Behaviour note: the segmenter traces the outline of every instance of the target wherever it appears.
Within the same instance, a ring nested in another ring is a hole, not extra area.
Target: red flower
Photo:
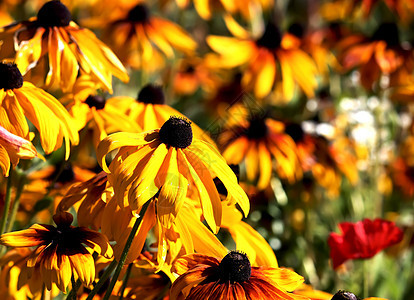
[[[338,224],[342,234],[335,233],[331,233],[328,240],[328,243],[331,249],[330,255],[332,259],[334,269],[335,269],[349,259],[366,258],[370,258],[380,251],[401,241],[404,233],[392,222],[379,219],[372,220],[364,219],[365,220],[355,223],[346,222]]]

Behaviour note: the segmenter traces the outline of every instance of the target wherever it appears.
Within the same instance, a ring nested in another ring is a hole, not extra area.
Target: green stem
[[[11,167],[10,171],[9,176],[7,179],[7,184],[5,198],[5,202],[2,220],[1,221],[0,230],[0,234],[2,234],[5,232],[6,226],[6,222],[10,207],[11,201],[12,178],[13,173],[13,169]]]
[[[92,300],[93,298],[97,293],[106,281],[114,269],[117,263],[116,260],[113,260],[109,266],[107,268],[101,277],[98,282],[94,287],[92,291],[91,291],[86,299],[87,300]]]
[[[16,194],[14,199],[11,213],[9,217],[9,221],[7,227],[6,232],[10,232],[13,228],[20,202],[20,198],[24,187],[26,182],[26,178],[25,174],[20,174],[17,186]]]
[[[131,231],[129,235],[121,256],[120,260],[118,264],[113,277],[108,288],[104,297],[103,300],[108,300],[111,295],[113,289],[121,271],[125,263],[130,247],[144,215],[144,211],[141,215],[141,217],[137,218]]]
[[[364,259],[366,260],[363,260],[363,293],[364,299],[368,298],[369,292],[369,275],[368,264],[368,260]]]
[[[71,278],[72,285],[72,289],[69,293],[66,299],[69,300],[71,299],[76,300],[77,298],[77,291],[80,286],[81,283],[80,280],[75,281],[73,274]]]
[[[120,296],[119,300],[122,300],[124,295],[125,290],[130,276],[133,264],[131,262],[128,266],[124,280],[119,294]]]

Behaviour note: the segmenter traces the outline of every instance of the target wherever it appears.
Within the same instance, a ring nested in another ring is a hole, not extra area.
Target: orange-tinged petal
[[[239,164],[245,157],[249,146],[249,142],[246,136],[241,136],[235,140],[229,145],[226,148],[223,153],[223,156],[229,164]]]
[[[211,35],[207,37],[207,42],[210,47],[216,52],[223,56],[223,58],[220,62],[222,63],[221,67],[231,68],[242,65],[253,59],[256,48],[252,41],[246,40],[239,40],[235,38],[228,37],[216,36]]]
[[[1,126],[0,127],[0,144],[4,146],[7,150],[11,151],[20,158],[27,159],[33,158],[36,156],[37,152],[35,148],[32,143],[18,136],[11,133]]]
[[[152,17],[151,20],[151,24],[156,30],[161,31],[165,38],[176,48],[180,50],[189,54],[193,52],[197,47],[197,43],[179,26],[170,21],[156,17]]]
[[[226,24],[227,27],[233,36],[234,36],[241,39],[248,39],[249,37],[249,33],[239,24],[236,21],[230,14],[225,14],[224,16],[224,20]]]
[[[92,256],[88,253],[84,253],[80,252],[82,253],[77,253],[73,255],[68,256],[70,263],[72,267],[76,272],[80,279],[82,283],[88,286],[94,281],[95,277],[95,264]]]
[[[245,216],[249,213],[250,206],[249,200],[246,194],[243,190],[238,184],[237,179],[235,175],[231,169],[226,163],[224,159],[216,150],[206,143],[202,141],[198,140],[194,140],[192,144],[187,148],[199,158],[206,166],[209,170],[213,170],[217,176],[223,183],[227,190],[230,196],[235,199],[242,209]]]
[[[62,41],[60,41],[64,44],[61,56],[61,74],[60,76],[61,80],[60,85],[63,91],[66,92],[72,91],[79,71],[79,66],[76,57],[72,52],[69,47],[69,45]],[[89,88],[90,84],[91,83],[87,83]]]
[[[164,227],[168,229],[170,228],[182,205],[187,193],[188,185],[188,180],[178,171],[177,150],[172,147],[169,150],[170,156],[168,166],[168,170],[158,198],[157,211],[160,222]]]
[[[38,27],[33,37],[29,40],[23,41],[18,45],[18,49],[16,51],[16,58],[15,62],[21,71],[23,76],[31,69],[36,65],[41,56],[42,52],[42,37],[46,29],[42,27]]]
[[[247,179],[250,181],[254,181],[256,180],[259,169],[259,159],[257,146],[257,142],[255,141],[250,141],[250,144],[249,149],[246,154],[245,160],[246,162],[246,171]]]
[[[274,81],[276,74],[276,65],[274,57],[272,53],[266,51],[262,53],[261,57],[262,61],[263,59],[261,68],[258,72],[255,81],[254,94],[259,98],[263,98],[268,95],[271,91]]]
[[[270,183],[270,181],[272,173],[272,162],[270,154],[264,142],[259,142],[258,147],[259,161],[260,171],[260,175],[259,180],[257,184],[258,189],[265,189]]]
[[[132,210],[135,211],[140,210],[142,206],[156,194],[164,183],[163,178],[167,174],[160,169],[164,162],[168,153],[168,150],[165,144],[161,143],[155,150],[153,156],[149,160],[147,164],[143,167],[142,171],[139,175],[133,182],[128,194],[129,203]]]
[[[49,63],[49,70],[47,74],[45,82],[46,86],[50,87],[54,82],[60,82],[60,77],[61,73],[60,70],[61,56],[61,52],[64,46],[61,40],[60,42],[58,30],[55,26],[49,29],[48,45]]]
[[[295,84],[292,72],[291,67],[287,60],[283,54],[284,52],[279,50],[278,55],[282,77],[282,82],[283,94],[286,99],[292,99],[294,94]]]
[[[47,232],[49,229],[43,225],[35,224],[29,228],[24,230],[6,233],[0,236],[0,243],[7,246],[12,247],[26,247],[37,246],[45,242],[42,235],[42,232]]]
[[[7,177],[9,176],[10,164],[10,158],[6,149],[1,145],[0,146],[0,166],[3,172],[3,176]]]
[[[134,133],[129,133],[121,132],[112,134],[107,137],[99,143],[97,150],[97,157],[98,161],[106,173],[111,173],[107,166],[105,160],[106,155],[110,152],[116,149],[120,148],[124,146],[140,146],[145,145],[151,143],[154,139],[158,138],[158,130],[151,130],[146,132],[138,134]]]
[[[278,285],[287,291],[292,291],[299,287],[304,281],[303,277],[291,270],[284,268],[277,268],[259,267],[258,271]]]

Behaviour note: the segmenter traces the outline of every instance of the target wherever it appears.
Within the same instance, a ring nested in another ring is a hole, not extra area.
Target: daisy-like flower
[[[276,161],[276,170],[280,177],[286,179],[290,182],[294,182],[303,175],[296,152],[296,145],[290,136],[284,133],[284,124],[280,122],[264,116],[251,116],[230,126],[223,132],[219,138],[220,144],[224,147],[223,155],[229,164],[238,164],[245,160],[246,166],[247,180],[254,182],[257,180],[257,188],[264,189],[269,185],[272,174],[272,159]]]
[[[143,132],[159,128],[173,115],[176,116],[180,116],[185,118],[185,116],[170,106],[165,103],[166,101],[162,87],[154,84],[146,84],[137,95],[139,96],[135,99],[131,97],[120,96],[111,98],[107,100],[107,105],[117,109],[119,113],[125,114],[129,118],[136,122]],[[192,123],[192,129],[195,137],[204,140],[210,144],[214,144],[209,135],[200,128],[196,124]],[[125,128],[121,131],[127,131]]]
[[[11,133],[4,128],[0,124],[0,166],[3,171],[3,175],[7,177],[9,175],[10,165],[11,161],[14,166],[18,165],[19,159],[30,159],[35,157],[37,153],[36,149],[31,142]]]
[[[361,74],[361,83],[366,89],[371,90],[376,82],[377,84],[381,75],[390,75],[393,85],[397,85],[396,79],[400,76],[399,71],[406,71],[406,68],[410,68],[409,71],[412,72],[414,62],[411,50],[404,49],[400,42],[398,28],[395,23],[382,23],[373,34],[370,38],[365,37],[361,35],[351,35],[346,37],[338,44],[339,54],[339,60],[346,72],[357,67]]]
[[[0,63],[0,125],[13,134],[29,140],[33,137],[29,130],[29,125],[26,118],[36,127],[40,135],[40,141],[44,151],[48,154],[60,148],[65,140],[66,154],[66,160],[70,155],[70,142],[74,145],[78,144],[79,138],[78,133],[73,123],[73,120],[61,103],[48,93],[28,82],[24,82],[21,74],[16,64],[4,63]]]
[[[84,245],[88,246],[98,253],[107,257],[112,257],[112,249],[106,237],[99,233],[83,227],[75,227],[71,226],[73,219],[71,214],[64,212],[54,216],[53,218],[57,226],[36,224],[27,229],[15,232],[7,233],[0,236],[0,244],[12,247],[37,247],[32,254],[28,257],[27,266],[29,269],[40,268],[41,277],[48,290],[51,290],[53,282],[60,290],[65,291],[71,280],[72,274],[76,280],[77,278],[88,287],[95,279],[95,267],[94,260],[91,253],[86,249]]]
[[[236,177],[223,158],[213,146],[201,140],[193,138],[191,123],[186,119],[179,117],[171,117],[160,128],[139,134],[125,133],[116,133],[107,137],[99,144],[97,152],[98,161],[105,172],[109,173],[108,178],[114,189],[118,202],[121,207],[129,205],[133,212],[139,213],[143,205],[158,193],[158,215],[164,227],[169,228],[183,203],[189,190],[196,194],[195,198],[200,202],[206,222],[214,232],[218,231],[221,221],[221,201],[213,180],[216,176],[222,181],[228,192],[228,198],[231,204],[238,203],[246,216],[249,210],[249,201],[246,194],[238,184]],[[105,159],[108,153],[116,149],[120,149],[108,168]]]
[[[290,270],[282,268],[260,267],[251,267],[249,259],[244,253],[236,251],[231,251],[222,259],[200,254],[186,255],[178,259],[173,266],[173,272],[181,275],[173,284],[171,288],[170,300],[183,299],[202,300],[225,299],[231,300],[262,299],[302,300],[310,298],[289,293],[300,285],[305,280],[301,276]]]
[[[277,26],[271,22],[267,24],[264,31],[261,36],[257,37],[252,36],[233,20],[228,18],[227,22],[227,26],[235,37],[209,36],[207,38],[208,45],[221,56],[217,64],[225,68],[230,68],[242,66],[245,71],[242,80],[243,86],[248,90],[253,92],[257,98],[263,98],[270,94],[275,85],[280,90],[282,95],[287,101],[293,98],[296,84],[300,87],[308,97],[314,96],[314,91],[317,85],[316,79],[317,75],[317,69],[314,62],[304,51],[300,49],[300,42],[297,38],[290,34],[282,34]]]
[[[142,69],[146,71],[153,71],[158,69],[164,65],[164,57],[174,58],[174,49],[187,54],[192,54],[198,45],[181,27],[170,21],[151,14],[150,8],[142,1],[138,1],[138,4],[131,8],[126,14],[124,10],[112,10],[109,15],[93,23],[104,29],[104,35],[115,52],[125,64],[137,69]]]
[[[71,14],[64,4],[59,1],[50,1],[43,5],[36,17],[21,22],[13,23],[0,29],[0,40],[4,40],[4,45],[8,45],[0,49],[0,58],[15,58],[15,61],[24,75],[28,74],[32,81],[47,88],[57,85],[64,91],[71,91],[80,71],[88,74],[106,90],[112,93],[112,79],[113,75],[126,82],[130,79],[122,64],[110,49],[95,36],[90,30],[80,27],[71,20]]]

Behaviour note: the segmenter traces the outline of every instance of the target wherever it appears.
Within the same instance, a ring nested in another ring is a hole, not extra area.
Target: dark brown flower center
[[[71,13],[64,4],[59,1],[54,0],[46,3],[42,6],[37,15],[37,21],[41,27],[63,27],[68,26],[72,18]]]
[[[249,127],[246,129],[245,134],[249,139],[260,139],[266,136],[268,132],[268,129],[264,118],[255,116],[250,119],[249,123]]]
[[[330,299],[333,300],[361,300],[358,297],[353,294],[353,293],[340,290]]]
[[[142,88],[138,95],[137,101],[148,104],[164,104],[165,102],[165,97],[162,89],[161,86],[154,85],[152,84],[148,84]]]
[[[279,48],[282,39],[282,35],[278,27],[273,23],[268,23],[263,34],[256,42],[258,46],[267,48],[273,50]]]
[[[295,142],[299,142],[303,141],[304,137],[304,132],[301,125],[296,123],[291,123],[285,126],[285,133],[289,135]]]
[[[128,12],[128,14],[127,19],[132,22],[142,23],[146,23],[149,20],[150,16],[150,12],[147,6],[143,4],[138,4]]]
[[[294,23],[290,25],[288,29],[288,32],[299,38],[302,38],[304,36],[305,30],[304,26],[302,24],[298,23]]]
[[[106,103],[106,99],[103,97],[98,95],[94,96],[95,95],[90,95],[85,101],[85,102],[90,108],[94,107],[98,110],[100,110],[104,108]]]
[[[161,128],[159,132],[160,140],[165,144],[172,147],[181,148],[186,148],[191,145],[193,137],[192,129],[191,126],[191,122],[184,118],[178,117],[170,117],[170,119],[165,122]]]
[[[229,281],[233,283],[236,282],[243,282],[249,280],[251,276],[251,267],[250,262],[246,254],[242,253],[238,251],[232,251],[226,255],[222,260],[219,265],[218,270],[220,280],[224,282]]]
[[[374,33],[372,37],[372,40],[377,41],[381,41],[381,40],[386,42],[388,46],[396,46],[400,44],[399,38],[399,34],[397,26],[395,23],[382,23],[377,29]]]
[[[17,89],[23,86],[23,78],[16,64],[8,63],[0,63],[0,89],[8,90],[11,89]]]

